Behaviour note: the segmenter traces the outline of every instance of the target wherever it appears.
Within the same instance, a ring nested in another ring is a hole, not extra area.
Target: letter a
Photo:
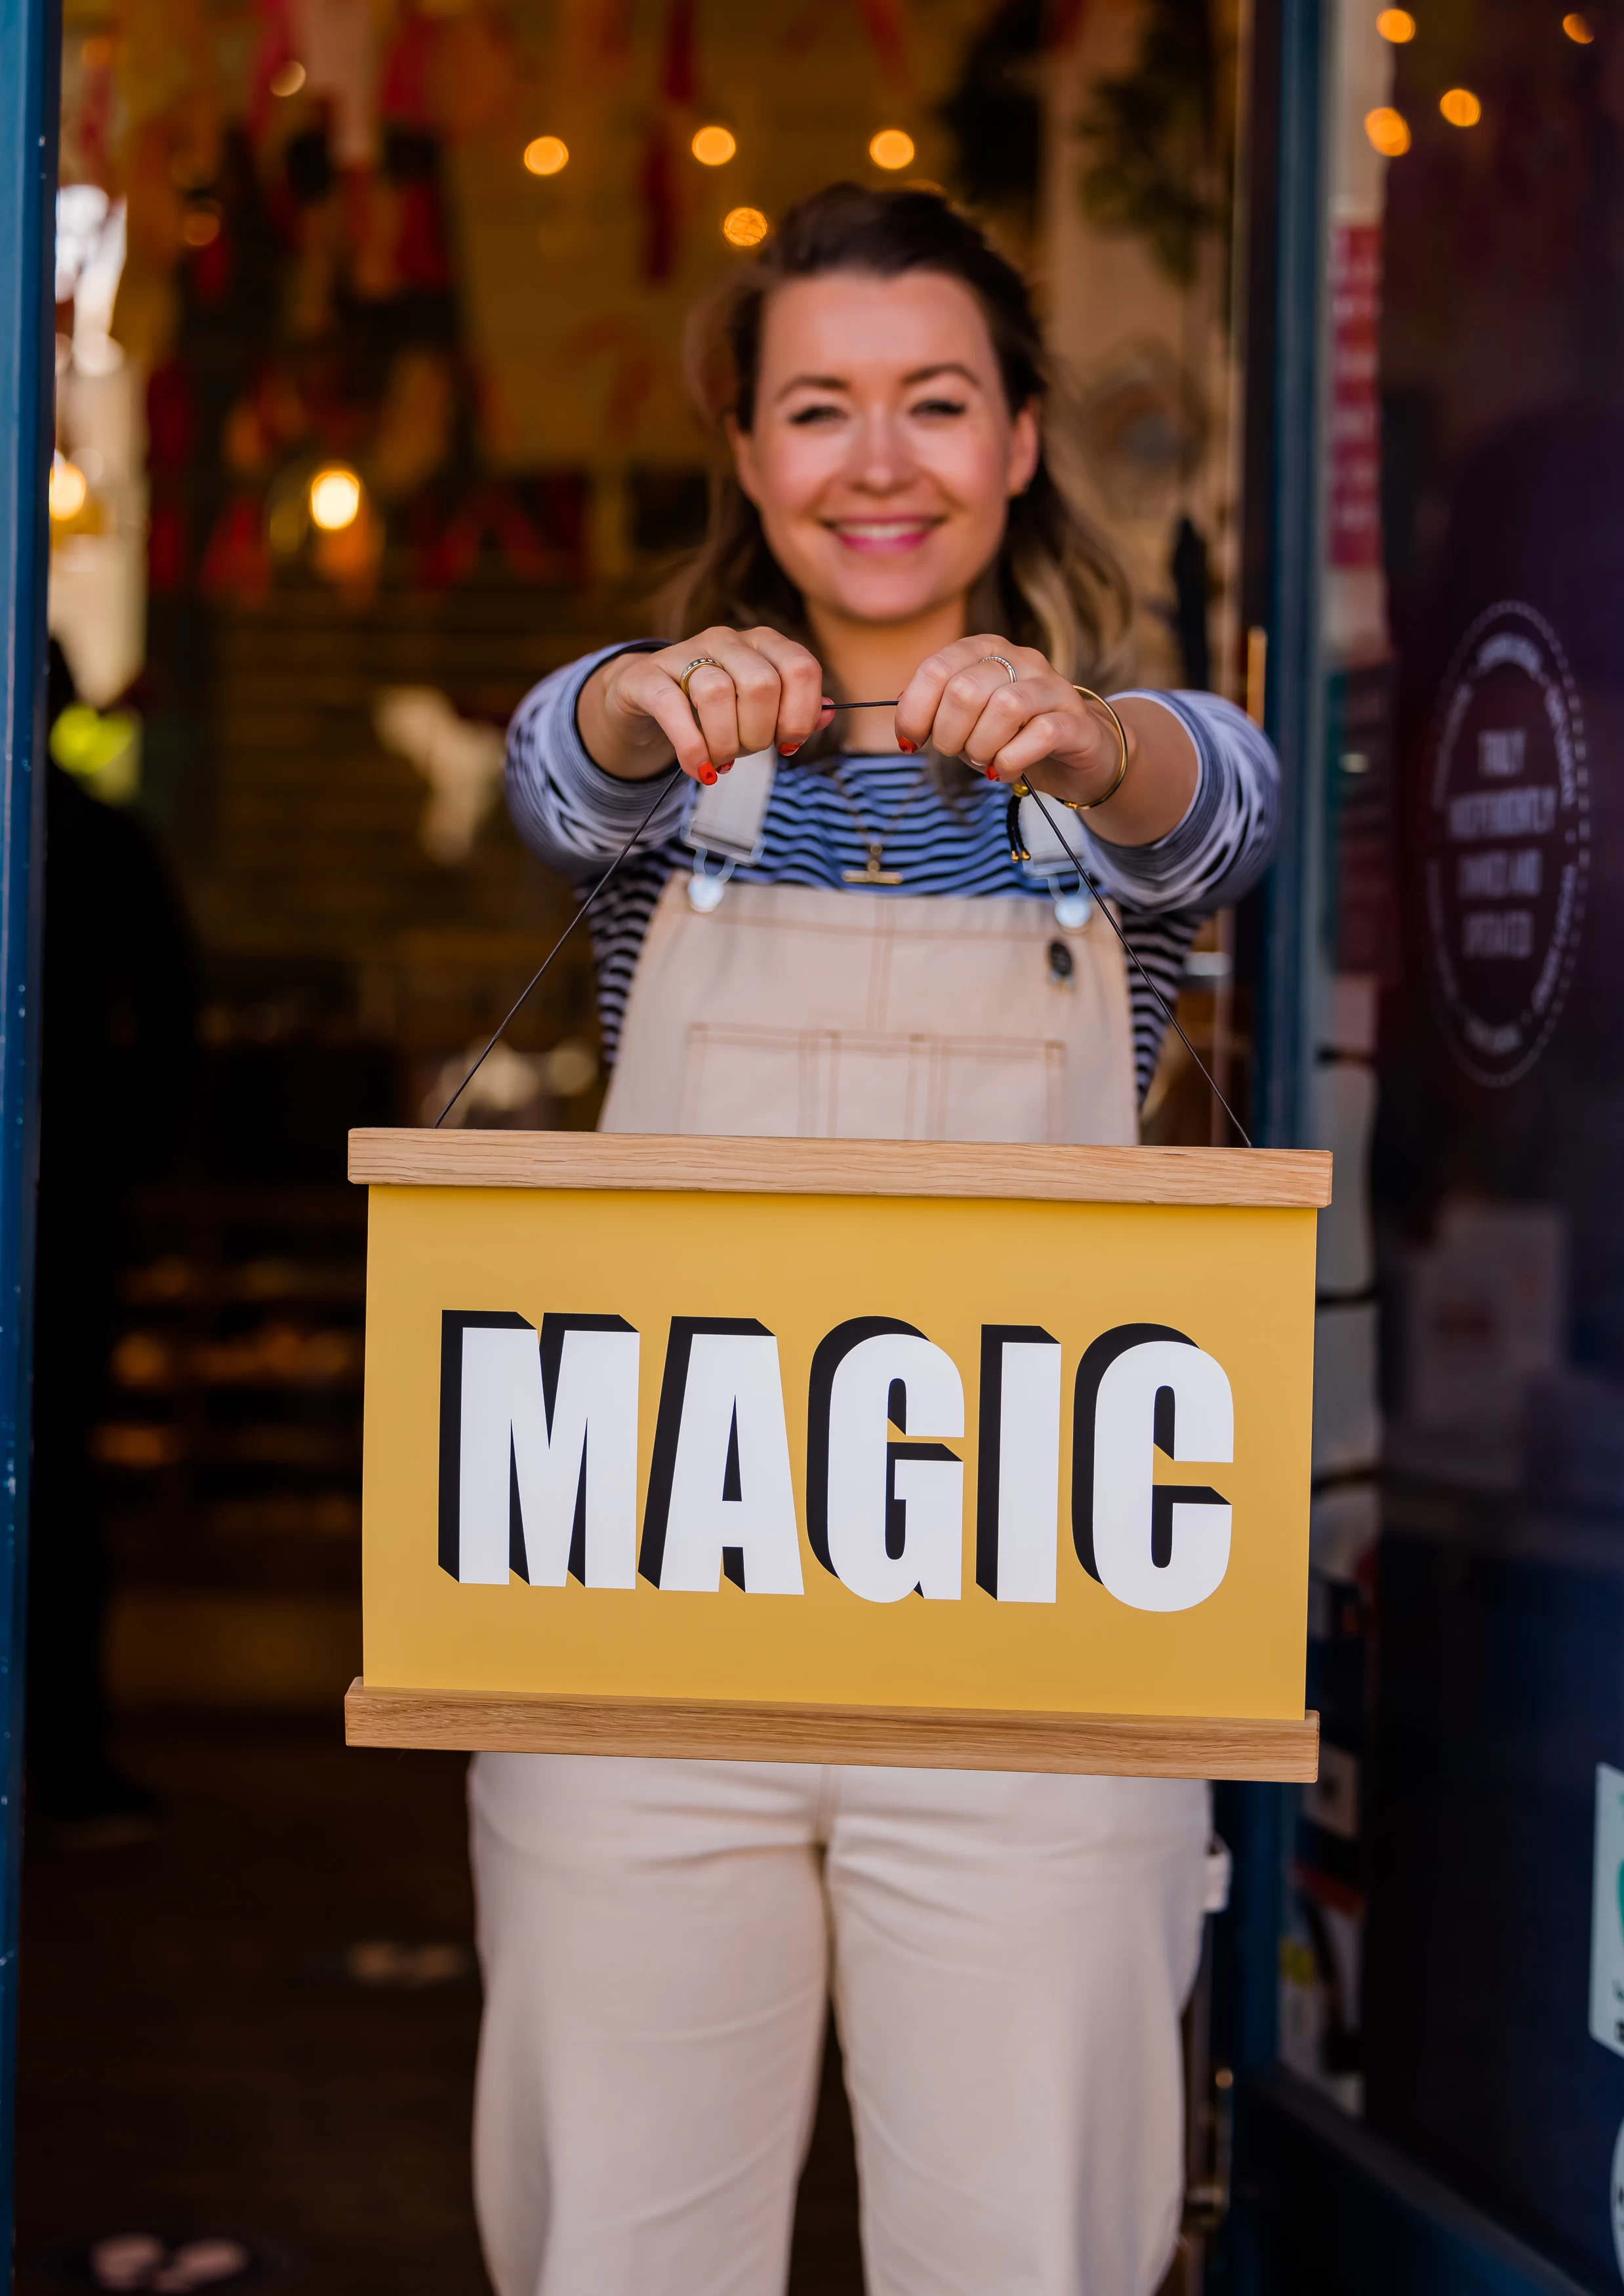
[[[672,1321],[657,1423],[639,1566],[642,1575],[664,1590],[717,1593],[723,1576],[748,1594],[800,1594],[804,1591],[776,1338],[755,1319],[678,1318]]]

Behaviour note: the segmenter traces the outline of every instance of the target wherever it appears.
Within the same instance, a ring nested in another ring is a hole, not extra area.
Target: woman
[[[606,650],[543,682],[519,709],[510,736],[510,799],[522,833],[559,868],[595,878],[663,790],[636,849],[594,912],[610,1085],[607,1129],[1131,1142],[1163,1024],[1029,798],[1011,854],[1010,784],[1042,789],[1121,915],[1136,954],[1170,996],[1200,912],[1239,897],[1267,863],[1275,811],[1273,754],[1236,710],[1208,695],[1118,694],[1113,712],[1087,689],[1122,590],[1108,554],[1069,508],[1044,456],[1042,349],[1023,284],[972,227],[933,193],[836,187],[802,204],[733,289],[706,373],[732,449],[709,541],[679,598],[679,643]],[[1164,2271],[1177,2231],[1181,2123],[1177,2019],[1198,1953],[1208,1796],[1196,1783],[482,1755],[472,1772],[472,1840],[487,1998],[474,2133],[480,2217],[497,2296],[770,2296],[784,2285],[795,2184],[810,2124],[831,1970],[857,2135],[870,2296],[1144,2296]]]

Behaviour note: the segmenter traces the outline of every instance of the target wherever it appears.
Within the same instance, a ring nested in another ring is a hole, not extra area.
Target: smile
[[[829,529],[845,547],[868,554],[894,554],[920,547],[940,522],[928,516],[904,518],[830,521]]]

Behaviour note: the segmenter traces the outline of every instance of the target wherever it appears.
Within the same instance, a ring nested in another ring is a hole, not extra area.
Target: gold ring
[[[710,666],[724,668],[724,665],[714,657],[700,656],[690,661],[677,680],[685,700],[692,707],[689,687],[691,679],[700,667]]]
[[[1009,682],[1013,684],[1018,682],[1018,676],[1015,668],[1003,655],[990,653],[978,659],[980,660],[996,662],[1005,668]]]

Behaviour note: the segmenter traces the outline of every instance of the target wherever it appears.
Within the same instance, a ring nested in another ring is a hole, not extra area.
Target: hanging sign
[[[1584,726],[1579,699],[1557,634],[1541,614],[1526,603],[1506,601],[1479,616],[1458,645],[1441,690],[1428,760],[1424,848],[1426,941],[1435,1004],[1449,1049],[1462,1068],[1482,1085],[1505,1087],[1527,1075],[1552,1035],[1566,1002],[1584,919],[1589,866],[1589,797]]]
[[[1316,1208],[1329,1199],[1328,1156],[1224,1151],[991,1147],[553,1135],[354,1134],[350,1173],[371,1185],[364,1505],[365,1678],[350,1696],[350,1735],[373,1742],[482,1744],[1284,1776],[1313,1775],[1316,1725],[1303,1711]]]

